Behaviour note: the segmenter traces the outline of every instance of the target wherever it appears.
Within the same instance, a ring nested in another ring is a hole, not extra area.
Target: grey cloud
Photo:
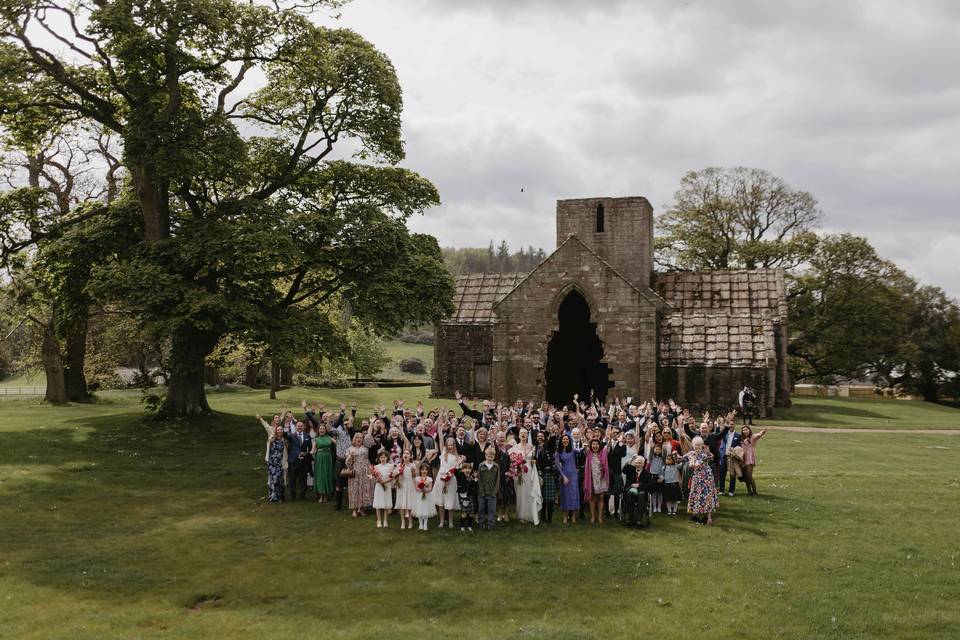
[[[414,222],[415,228],[437,234],[444,243],[476,246],[501,237],[552,248],[554,199],[598,195],[646,195],[662,213],[686,171],[714,165],[745,165],[766,168],[820,199],[829,228],[866,235],[882,253],[924,280],[960,296],[960,281],[942,262],[960,252],[960,217],[955,167],[960,166],[960,63],[960,2],[941,1],[905,3],[882,0],[855,2],[745,0],[621,2],[475,0],[471,2],[358,0],[344,9],[344,22],[384,49],[398,66],[406,96],[407,165],[436,181],[444,204]]]

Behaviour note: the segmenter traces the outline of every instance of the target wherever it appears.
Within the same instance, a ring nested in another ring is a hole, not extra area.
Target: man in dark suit
[[[291,500],[296,500],[298,489],[300,493],[300,499],[306,499],[307,479],[307,474],[310,467],[310,454],[312,447],[312,440],[309,433],[305,432],[305,424],[300,420],[296,425],[296,430],[291,433],[285,433],[284,436],[288,443],[288,475]]]
[[[727,417],[727,421],[725,426],[721,432],[720,445],[720,459],[717,482],[717,488],[720,494],[724,493],[725,477],[728,471],[728,465],[727,454],[734,448],[741,446],[741,436],[735,424],[735,412],[731,412]],[[732,471],[729,476],[729,484],[727,495],[733,497],[736,483],[736,476]]]

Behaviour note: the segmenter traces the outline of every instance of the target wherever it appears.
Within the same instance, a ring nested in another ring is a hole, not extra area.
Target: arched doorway
[[[591,390],[603,401],[610,386],[608,366],[603,362],[603,345],[596,331],[596,325],[590,322],[590,308],[582,294],[575,289],[566,295],[558,310],[559,328],[550,339],[547,349],[546,384],[546,399],[557,406],[571,403],[575,392],[583,399],[588,398]]]

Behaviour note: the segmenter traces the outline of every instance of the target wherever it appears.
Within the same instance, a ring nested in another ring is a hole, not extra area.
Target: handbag
[[[350,468],[343,468],[340,472],[341,477],[351,478],[355,476],[355,472],[354,469]]]

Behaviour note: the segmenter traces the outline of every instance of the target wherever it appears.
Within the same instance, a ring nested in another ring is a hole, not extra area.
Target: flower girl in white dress
[[[372,468],[369,478],[375,481],[373,504],[377,518],[377,528],[387,528],[387,515],[393,507],[392,491],[396,469],[395,465],[388,462],[389,456],[385,450],[381,450],[378,455],[378,464]]]
[[[393,508],[400,511],[401,521],[401,529],[407,528],[412,530],[412,509],[416,501],[420,499],[415,486],[415,479],[417,475],[417,466],[412,460],[412,455],[409,449],[405,449],[402,455],[402,461],[397,470],[396,477],[396,500]]]

